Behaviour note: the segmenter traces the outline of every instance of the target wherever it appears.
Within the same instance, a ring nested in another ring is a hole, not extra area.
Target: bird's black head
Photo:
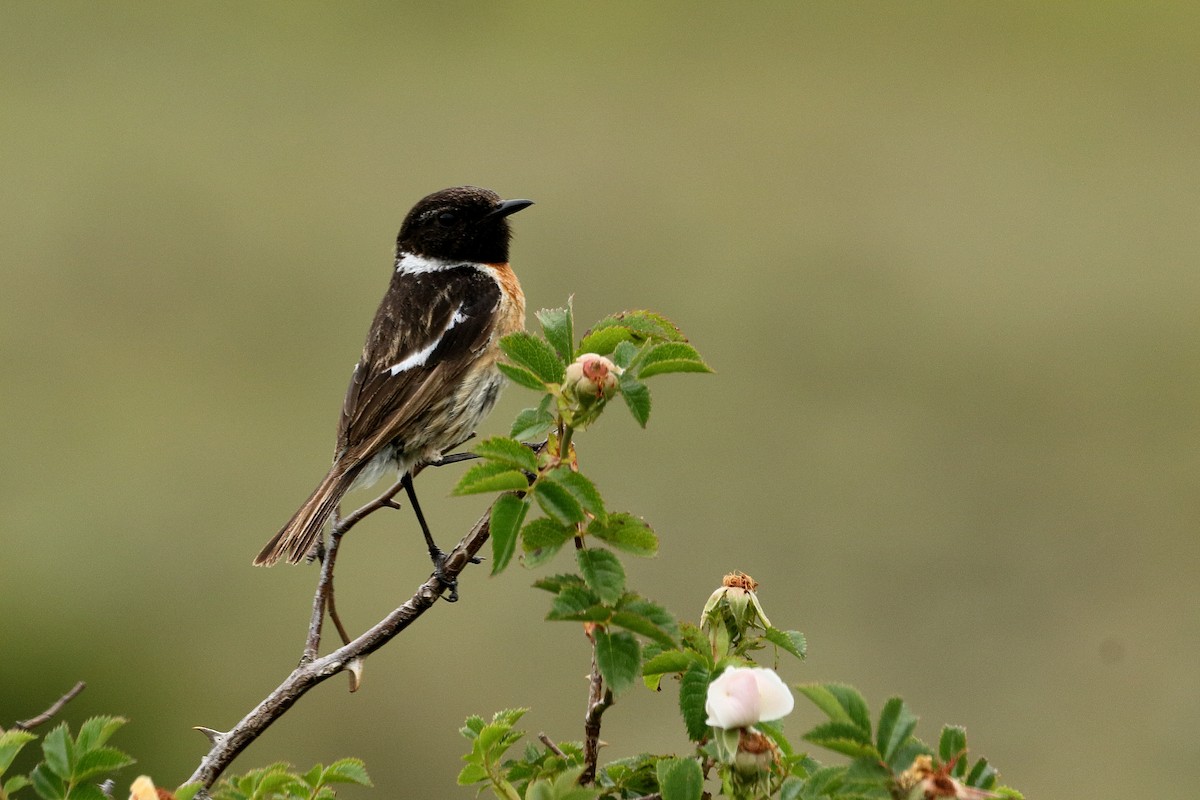
[[[508,216],[533,204],[528,200],[503,200],[493,191],[471,186],[459,186],[438,191],[420,200],[405,218],[397,240],[397,256],[406,253],[431,258],[482,263],[504,263],[508,261],[508,246],[511,233],[507,220]]]

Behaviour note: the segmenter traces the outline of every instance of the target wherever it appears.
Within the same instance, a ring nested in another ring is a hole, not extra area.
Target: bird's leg
[[[442,550],[436,546],[416,496],[411,476],[406,473],[401,481],[423,533],[434,568],[434,574],[451,592],[445,599],[448,603],[458,601],[457,579],[446,576],[443,571],[446,556]],[[480,563],[480,559],[472,558],[471,563]]]

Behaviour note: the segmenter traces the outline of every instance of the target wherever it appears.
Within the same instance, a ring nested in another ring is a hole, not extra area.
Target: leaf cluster
[[[583,748],[576,743],[564,743],[558,747],[561,754],[529,745],[520,758],[505,758],[508,750],[523,737],[524,733],[513,726],[528,710],[519,708],[497,712],[489,722],[476,714],[468,718],[459,732],[471,742],[472,750],[462,757],[467,763],[456,778],[459,785],[485,784],[501,800],[589,800],[596,797],[596,792],[578,785],[577,779],[583,767]]]
[[[849,757],[850,764],[838,766],[820,766],[815,760],[784,782],[780,796],[786,800],[835,800],[865,798],[907,798],[916,781],[915,768],[920,757],[928,757],[928,770],[954,779],[964,791],[979,790],[963,797],[981,797],[1022,798],[1020,793],[1008,787],[998,786],[998,774],[985,757],[968,762],[965,728],[947,725],[942,728],[936,753],[913,734],[919,720],[900,697],[891,697],[883,706],[873,730],[871,716],[865,699],[853,687],[838,683],[816,683],[797,686],[798,690],[829,718],[803,735],[806,741]]]
[[[14,775],[4,780],[4,775],[22,748],[37,738],[34,734],[23,731],[10,731],[0,734],[0,800],[6,800],[28,786],[43,800],[105,800],[100,781],[135,761],[128,754],[107,744],[112,735],[127,722],[124,718],[100,716],[88,719],[81,725],[77,736],[72,736],[66,723],[59,724],[41,740],[42,760],[26,775]]]
[[[555,595],[546,620],[588,623],[595,648],[597,666],[604,681],[614,693],[619,694],[634,684],[640,673],[643,657],[642,639],[649,641],[648,647],[673,649],[680,645],[680,629],[675,617],[664,607],[626,589],[625,569],[613,553],[599,549],[582,549],[575,552],[580,574],[561,574],[539,580],[533,585]]]
[[[671,373],[712,371],[674,323],[660,314],[646,310],[634,310],[608,316],[598,322],[575,344],[572,306],[569,300],[565,307],[536,312],[544,334],[540,337],[528,332],[517,332],[503,338],[499,344],[508,361],[499,365],[500,370],[516,384],[544,393],[542,402],[518,415],[510,434],[513,438],[524,439],[537,437],[550,430],[558,419],[581,429],[593,421],[600,409],[574,407],[563,386],[568,364],[585,353],[608,357],[619,369],[619,391],[632,416],[643,428],[647,423],[651,408],[650,393],[644,382],[648,377]]]
[[[489,722],[478,716],[469,717],[459,732],[472,743],[472,751],[462,757],[467,763],[458,775],[457,784],[490,788],[495,796],[504,800],[618,800],[643,797],[659,793],[667,800],[699,799],[703,778],[697,759],[667,757],[648,754],[617,760],[599,769],[594,786],[582,786],[578,783],[584,761],[582,745],[577,742],[561,742],[554,745],[558,752],[529,743],[518,757],[508,757],[508,753],[525,734],[514,727],[527,709],[509,709],[496,713]]]
[[[213,800],[333,800],[337,796],[334,786],[340,784],[372,786],[363,761],[356,758],[344,758],[327,765],[317,764],[304,773],[299,773],[288,763],[280,762],[220,781],[211,793]],[[181,788],[176,794],[177,800],[190,800],[201,789],[197,783]]]

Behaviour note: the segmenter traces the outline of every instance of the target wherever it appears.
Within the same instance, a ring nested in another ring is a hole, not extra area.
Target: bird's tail
[[[309,497],[282,529],[268,542],[252,563],[258,566],[271,566],[285,556],[290,563],[298,563],[308,555],[326,522],[344,495],[352,485],[356,471],[347,471],[335,465]]]

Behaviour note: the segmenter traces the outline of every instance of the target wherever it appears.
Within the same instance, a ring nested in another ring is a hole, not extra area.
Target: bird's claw
[[[445,554],[439,550],[431,552],[434,567],[433,576],[441,583],[444,590],[450,590],[448,595],[443,594],[439,597],[449,603],[457,602],[459,598],[457,577],[452,577],[446,574],[444,568],[447,558]]]

